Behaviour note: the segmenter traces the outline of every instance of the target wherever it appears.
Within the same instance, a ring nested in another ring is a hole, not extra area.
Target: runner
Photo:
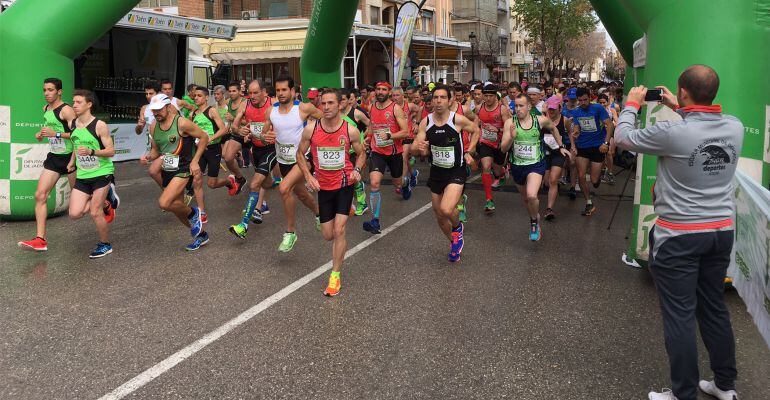
[[[573,142],[577,150],[577,171],[578,179],[586,204],[585,208],[580,215],[588,216],[592,215],[596,209],[592,202],[590,189],[585,177],[590,165],[590,175],[591,183],[596,190],[601,184],[600,175],[605,156],[609,149],[609,141],[614,131],[614,126],[605,108],[598,104],[590,103],[588,90],[584,88],[578,88],[576,94],[578,99],[579,107],[572,111],[573,121],[572,133],[574,138]]]
[[[70,218],[74,220],[80,219],[89,212],[95,225],[99,239],[95,249],[89,254],[89,258],[94,259],[110,254],[113,250],[109,240],[109,232],[108,223],[114,221],[115,213],[110,201],[107,201],[108,193],[114,181],[114,166],[111,159],[115,153],[112,138],[107,124],[92,115],[91,110],[94,103],[94,96],[92,92],[78,89],[73,92],[73,108],[77,116],[71,136],[73,153],[68,170],[74,162],[77,168],[77,179],[70,196],[69,213]]]
[[[228,128],[224,123],[215,107],[208,105],[208,89],[202,88],[196,88],[194,95],[194,102],[198,108],[191,115],[192,121],[208,135],[209,142],[199,162],[201,175],[193,177],[193,182],[197,205],[201,213],[202,223],[207,223],[207,218],[204,203],[204,197],[202,185],[202,174],[207,171],[207,186],[212,189],[227,187],[229,196],[235,196],[239,187],[233,175],[229,175],[226,179],[218,178],[220,167],[222,149],[221,144],[221,138],[227,134]]]
[[[449,262],[459,262],[464,243],[463,232],[463,224],[459,219],[459,211],[456,207],[463,195],[464,185],[468,175],[465,165],[474,163],[473,155],[479,136],[478,126],[463,116],[449,110],[450,89],[442,84],[433,89],[433,112],[421,121],[416,141],[418,150],[424,155],[430,154],[431,161],[430,174],[427,184],[431,191],[432,204],[438,225],[450,241]],[[471,132],[469,148],[465,151],[461,133],[462,129]]]
[[[195,104],[194,99],[197,88],[196,84],[189,84],[187,87],[187,92],[182,98],[183,101],[189,104]],[[189,114],[195,110],[190,110],[186,108],[180,110],[185,118],[191,119]]]
[[[419,175],[419,170],[412,168],[415,162],[410,152],[417,128],[414,121],[419,113],[419,107],[407,100],[403,91],[400,87],[392,88],[391,95],[391,99],[402,109],[407,120],[407,137],[402,141],[404,166],[405,175],[404,179],[408,179],[408,183],[410,190],[414,189],[417,184],[417,179]]]
[[[228,93],[229,97],[228,106],[228,110],[229,116],[226,116],[226,120],[230,123],[230,133],[229,140],[225,141],[223,147],[223,156],[227,169],[234,175],[239,186],[238,193],[240,193],[247,181],[243,175],[240,167],[236,159],[237,153],[243,150],[250,143],[240,131],[241,127],[233,124],[238,111],[245,101],[241,95],[240,84],[234,81],[228,85]]]
[[[577,155],[577,149],[572,145],[571,134],[572,131],[570,129],[567,141],[564,142],[565,146],[570,150],[572,157],[567,161],[569,166],[569,183],[570,187],[568,191],[568,196],[570,200],[575,200],[577,195],[576,187],[577,183],[577,165],[576,161]],[[566,90],[564,105],[562,109],[562,115],[573,124],[572,111],[578,107],[577,100],[577,90],[574,86]],[[565,179],[565,184],[567,183]]]
[[[260,208],[260,199],[265,200],[266,196],[266,189],[272,188],[273,182],[270,171],[276,166],[276,152],[274,142],[266,139],[265,125],[267,112],[272,106],[262,83],[255,80],[250,83],[248,87],[250,98],[241,104],[234,121],[235,126],[241,126],[239,134],[247,136],[251,143],[252,158],[255,171],[249,184],[250,192],[239,223],[229,227],[229,231],[241,239],[245,239],[248,229],[248,224],[250,220],[256,224],[262,223],[262,214]]]
[[[275,143],[276,155],[283,178],[278,188],[281,194],[287,223],[287,227],[278,250],[282,252],[288,252],[292,250],[297,240],[296,227],[296,206],[292,192],[316,216],[316,229],[320,231],[320,218],[318,205],[304,186],[304,177],[302,171],[296,165],[296,158],[306,156],[298,153],[298,146],[301,139],[304,127],[309,118],[320,119],[324,114],[310,103],[301,103],[294,100],[295,90],[293,78],[287,75],[277,77],[274,83],[278,102],[267,108],[266,122],[262,132],[267,132],[263,138],[269,143]]]
[[[356,106],[356,99],[355,92],[344,88],[339,91],[342,95],[341,113],[343,118],[354,126],[359,130],[361,137],[361,143],[365,143],[365,132],[370,122],[368,114],[362,109]],[[355,215],[358,216],[362,215],[368,210],[368,206],[366,202],[366,197],[365,186],[362,180],[360,180],[354,184],[355,202]],[[357,158],[354,149],[350,150],[351,163],[356,164]]]
[[[608,184],[613,185],[615,184],[615,178],[613,173],[614,163],[614,156],[616,148],[614,138],[611,137],[609,141],[609,150],[605,157],[606,170],[604,170],[601,177],[601,181]],[[598,104],[604,107],[611,119],[615,128],[618,124],[618,110],[615,109],[615,103],[610,103],[608,95],[604,93],[598,96]]]
[[[307,125],[304,129],[297,154],[304,154],[309,149],[312,157],[315,173],[311,172],[307,160],[302,156],[297,159],[297,163],[311,189],[317,192],[322,235],[326,241],[333,241],[333,254],[332,269],[327,287],[324,291],[324,295],[332,297],[339,293],[341,285],[340,272],[347,248],[346,233],[346,225],[354,192],[353,185],[361,179],[361,169],[366,162],[366,158],[359,131],[348,122],[340,118],[340,103],[342,96],[337,89],[325,89],[319,96],[324,118]],[[356,164],[351,161],[350,148],[355,150]]]
[[[505,124],[501,147],[502,151],[506,153],[513,148],[510,157],[511,165],[511,174],[529,214],[530,220],[530,241],[538,241],[541,237],[538,194],[546,168],[543,151],[543,134],[541,129],[549,131],[558,144],[558,150],[561,154],[566,156],[567,150],[563,147],[560,134],[548,117],[532,115],[530,101],[527,95],[521,94],[514,99],[517,114]]]
[[[484,210],[486,215],[492,215],[495,211],[495,206],[492,195],[493,173],[495,178],[504,176],[505,154],[499,150],[504,123],[511,118],[510,109],[499,102],[495,84],[488,83],[483,86],[483,95],[484,103],[480,104],[478,112],[481,128],[481,135],[479,140],[478,151],[482,167],[482,182],[486,198],[486,202]]]
[[[47,251],[46,230],[46,222],[48,210],[47,201],[51,192],[62,175],[67,175],[71,189],[75,183],[75,171],[68,168],[72,157],[73,147],[71,139],[72,126],[76,118],[75,109],[62,101],[62,81],[57,78],[48,78],[44,80],[43,91],[46,104],[43,108],[44,125],[35,136],[38,141],[48,138],[50,150],[45,159],[35,194],[36,237],[30,240],[18,242],[20,247],[37,251]]]
[[[173,83],[167,79],[162,79],[161,82],[161,92],[167,96],[170,100],[174,108],[171,112],[180,113],[182,109],[189,110],[186,112],[194,111],[195,107],[191,100],[189,103],[185,100],[174,97],[174,92]]]
[[[380,184],[387,167],[390,171],[393,184],[395,188],[401,188],[401,194],[404,200],[408,200],[411,196],[411,189],[408,183],[404,184],[403,179],[403,169],[402,140],[408,136],[406,116],[402,108],[397,106],[389,97],[391,86],[388,82],[379,82],[376,86],[376,100],[371,109],[371,123],[368,128],[367,137],[371,149],[370,172],[370,202],[373,218],[363,223],[363,229],[373,234],[381,233],[380,219],[381,201]]]
[[[449,111],[454,112],[458,115],[462,115],[474,122],[476,122],[476,114],[471,110],[469,105],[464,106],[460,103],[455,101],[456,97],[451,97],[449,105]],[[464,192],[460,200],[461,200],[457,205],[460,215],[460,221],[464,223],[467,222],[467,202],[468,196]],[[470,145],[470,136],[468,130],[463,130],[462,133],[464,151],[467,153]],[[471,171],[471,166],[476,164],[466,164],[467,174],[470,175]]]
[[[549,147],[548,154],[546,158],[546,179],[549,184],[549,188],[547,200],[547,206],[544,217],[548,221],[553,220],[555,217],[553,210],[558,194],[559,186],[559,180],[562,175],[563,169],[567,164],[572,162],[571,152],[570,154],[568,144],[563,147],[569,151],[566,158],[557,145],[557,140],[549,135],[545,135],[544,139]],[[547,100],[547,115],[558,131],[560,135],[562,144],[569,143],[569,133],[571,130],[571,122],[561,114],[561,102],[557,96],[553,96]]]
[[[530,85],[527,89],[527,94],[529,97],[531,104],[531,108],[535,115],[539,116],[544,115],[546,105],[542,98],[542,92],[540,88],[535,85]]]
[[[194,241],[185,248],[193,252],[209,242],[209,236],[203,228],[200,210],[195,207],[190,207],[183,202],[183,196],[191,176],[201,176],[200,161],[208,144],[208,135],[192,122],[174,113],[171,101],[165,94],[159,94],[152,99],[148,107],[152,110],[156,121],[150,126],[153,138],[150,161],[161,158],[163,163],[162,180],[163,191],[159,199],[159,205],[162,210],[172,212],[185,226],[189,227]],[[194,139],[199,139],[196,147]]]
[[[484,101],[483,89],[485,85],[480,84],[476,84],[471,87],[471,100],[469,106],[469,110],[477,114],[478,112],[477,108],[480,108]]]

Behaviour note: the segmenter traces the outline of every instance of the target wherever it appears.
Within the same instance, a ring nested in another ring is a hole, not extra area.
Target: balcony
[[[508,1],[506,0],[497,0],[497,11],[500,13],[507,14],[508,10]]]
[[[533,60],[533,56],[531,54],[527,53],[514,53],[511,59],[511,64],[514,65],[519,65],[532,64]]]
[[[503,55],[499,55],[496,60],[496,64],[502,67],[506,67],[509,65],[510,61],[510,60],[507,56]]]
[[[499,28],[499,36],[502,38],[506,38],[510,39],[509,31],[507,29],[503,28]]]

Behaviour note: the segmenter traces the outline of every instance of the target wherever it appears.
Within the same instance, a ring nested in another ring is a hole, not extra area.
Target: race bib
[[[550,134],[546,134],[543,138],[544,143],[550,148],[550,149],[555,150],[559,148],[559,146],[554,137]]]
[[[51,137],[47,138],[49,139],[50,151],[53,153],[62,153],[66,152],[66,146],[63,138]]]
[[[389,128],[380,128],[378,129],[374,129],[374,135],[376,142],[376,147],[385,147],[392,146],[394,143],[392,139],[382,139],[382,135],[388,136],[386,135],[391,132]]]
[[[93,156],[89,155],[85,156],[77,155],[77,165],[79,169],[84,170],[93,170],[99,168],[99,161],[97,156]]]
[[[431,144],[432,162],[436,167],[445,168],[453,168],[455,163],[455,154],[454,147],[450,146],[445,147],[432,145]]]
[[[262,140],[263,138],[262,132],[264,127],[264,123],[262,122],[251,122],[250,124],[250,128],[251,134],[255,139]]]
[[[520,159],[527,160],[534,160],[536,157],[536,149],[535,145],[527,144],[515,144],[514,153],[515,157]]]
[[[578,117],[578,121],[580,125],[580,128],[582,132],[594,132],[598,131],[595,118],[591,117]]]
[[[296,150],[294,144],[283,144],[277,143],[278,155],[277,153],[278,161],[282,164],[292,164],[296,163]]]
[[[344,147],[318,147],[317,149],[318,163],[321,170],[340,170],[344,168],[345,162],[345,151]]]
[[[177,171],[179,168],[179,156],[174,154],[164,154],[162,161],[162,169],[165,171]]]
[[[482,131],[481,138],[486,141],[491,142],[497,142],[498,138],[498,132],[497,128],[493,126],[488,124],[484,124],[482,127]]]

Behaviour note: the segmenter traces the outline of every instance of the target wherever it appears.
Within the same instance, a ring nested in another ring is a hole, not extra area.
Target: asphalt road
[[[138,385],[123,386],[126,398],[147,399],[335,398],[348,399],[644,399],[649,390],[670,386],[657,299],[648,271],[629,268],[620,261],[631,222],[631,200],[622,201],[611,231],[607,226],[625,175],[618,176],[618,185],[599,188],[598,214],[581,218],[582,201],[558,200],[556,222],[544,223],[541,242],[528,242],[527,217],[518,194],[510,190],[496,193],[497,214],[483,216],[483,192],[469,184],[470,210],[462,262],[447,263],[448,242],[439,232],[429,208],[429,190],[421,184],[410,201],[397,200],[390,186],[383,189],[383,228],[402,224],[375,240],[360,228],[364,217],[352,217],[348,225],[348,248],[361,244],[343,267],[341,295],[330,299],[321,295],[329,273],[306,277],[331,259],[331,248],[314,229],[313,216],[299,205],[298,244],[290,254],[276,251],[285,227],[278,193],[267,194],[272,212],[241,241],[227,233],[227,226],[237,221],[246,196],[230,197],[222,190],[207,193],[211,243],[194,254],[183,251],[190,235],[172,216],[157,209],[158,188],[135,162],[118,164],[117,175],[122,204],[112,230],[113,254],[97,261],[86,258],[97,239],[89,217],[75,223],[62,216],[49,221],[49,252],[37,254],[17,249],[16,242],[34,235],[34,222],[8,223],[0,228],[0,399],[92,399],[104,396],[138,376]],[[770,354],[735,291],[727,293],[737,341],[738,387],[743,399],[770,398]],[[701,345],[701,371],[704,378],[712,377]],[[248,310],[227,333],[219,328]]]

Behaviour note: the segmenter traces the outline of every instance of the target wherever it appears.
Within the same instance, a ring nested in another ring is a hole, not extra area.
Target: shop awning
[[[297,58],[301,56],[307,29],[292,29],[286,30],[251,32],[239,32],[232,42],[215,39],[203,44],[204,49],[209,46],[207,53],[211,60],[233,62],[238,61],[289,58]]]
[[[148,30],[180,34],[191,36],[207,38],[216,38],[230,40],[235,37],[236,31],[236,27],[232,25],[206,20],[176,16],[144,10],[133,9],[116,23],[116,26],[128,28]]]

